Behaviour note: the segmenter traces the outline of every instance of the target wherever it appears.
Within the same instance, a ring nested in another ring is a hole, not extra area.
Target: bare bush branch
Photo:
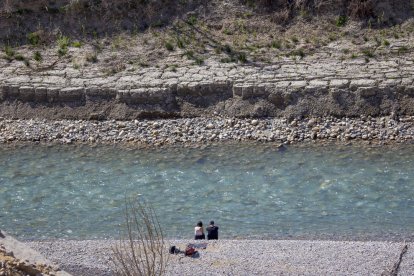
[[[125,199],[125,227],[118,243],[112,247],[113,255],[113,263],[116,273],[123,276],[156,275],[164,275],[168,261],[168,256],[166,252],[164,236],[160,223],[153,208],[146,203],[139,200]]]

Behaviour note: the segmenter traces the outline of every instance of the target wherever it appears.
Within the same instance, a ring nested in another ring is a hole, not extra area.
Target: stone
[[[377,81],[376,80],[366,79],[360,79],[358,80],[351,80],[350,87],[350,89],[354,91],[358,89],[356,88],[363,87],[375,87],[377,83]]]
[[[34,87],[26,86],[24,86],[19,88],[19,100],[26,102],[30,102],[34,100],[35,92],[35,91]]]
[[[4,101],[6,99],[7,95],[7,87],[4,85],[0,85],[0,101]]]
[[[66,102],[80,102],[84,100],[85,95],[84,88],[79,87],[76,87],[72,88],[64,88],[59,91],[59,101]]]
[[[111,100],[116,98],[117,90],[113,88],[109,88],[91,87],[86,87],[85,90],[86,99],[89,100]]]
[[[285,104],[285,100],[281,93],[280,93],[274,92],[276,93],[273,93],[268,96],[268,100],[278,108],[283,108]]]
[[[345,79],[335,79],[330,81],[330,87],[341,89],[346,88],[348,88],[350,81]]]
[[[375,96],[377,93],[378,88],[376,87],[358,87],[356,92],[362,97],[365,98]]]
[[[38,103],[42,103],[47,101],[47,88],[45,87],[36,87],[35,90],[34,97],[34,101]]]
[[[233,96],[234,97],[242,97],[243,95],[243,87],[245,87],[241,84],[234,84],[232,88]]]
[[[60,89],[58,88],[53,87],[49,87],[47,90],[47,101],[51,103],[55,103],[59,101],[59,93]]]
[[[7,97],[7,99],[17,99],[19,96],[19,86],[8,86],[5,93]]]
[[[307,124],[308,127],[312,127],[317,123],[316,119],[313,118],[309,120]]]

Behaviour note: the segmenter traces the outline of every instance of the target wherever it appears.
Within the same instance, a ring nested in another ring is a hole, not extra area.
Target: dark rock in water
[[[197,159],[196,163],[199,164],[205,164],[207,160],[205,157],[201,157]]]
[[[277,148],[279,152],[284,152],[288,149],[287,146],[286,146],[283,144],[279,144],[277,147]]]

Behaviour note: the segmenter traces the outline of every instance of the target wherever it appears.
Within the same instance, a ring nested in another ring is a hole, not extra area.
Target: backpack
[[[173,247],[172,245],[169,249],[169,253],[172,254],[177,254],[182,253],[179,248],[173,245]]]
[[[197,252],[194,247],[192,247],[188,246],[185,251],[185,256],[193,256],[196,252],[197,254]]]
[[[171,254],[175,254],[176,250],[176,246],[171,246],[169,249],[169,253]]]

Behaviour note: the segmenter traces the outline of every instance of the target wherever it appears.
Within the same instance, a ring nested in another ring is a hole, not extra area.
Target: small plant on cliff
[[[178,37],[177,36],[177,40],[176,43],[178,48],[183,49],[185,48],[185,44],[183,40]]]
[[[196,25],[197,21],[197,17],[194,15],[190,15],[186,21],[189,25],[193,26]]]
[[[27,36],[27,38],[29,42],[32,46],[38,46],[40,43],[40,37],[39,33],[35,32],[31,33],[30,32]]]
[[[373,58],[375,55],[374,51],[370,49],[366,49],[362,50],[362,53],[368,58]]]
[[[168,41],[166,41],[164,45],[167,50],[169,51],[173,51],[174,49],[174,47],[172,43]]]
[[[345,16],[339,16],[336,20],[335,24],[336,24],[337,27],[341,27],[345,26],[348,20],[349,19]]]
[[[113,255],[112,261],[117,275],[127,276],[144,275],[164,275],[168,262],[168,254],[166,248],[166,243],[164,239],[164,234],[154,209],[146,203],[137,199],[125,199],[125,208],[124,212],[125,218],[125,228],[122,232],[119,242],[112,247]]]
[[[82,47],[82,43],[79,41],[75,41],[72,43],[72,47],[78,48]]]
[[[70,41],[69,37],[65,36],[60,36],[57,41],[59,48],[67,48],[69,46],[70,42]]]
[[[408,52],[409,50],[407,46],[403,46],[398,49],[398,54],[403,54]]]
[[[243,63],[247,63],[248,60],[247,59],[246,53],[242,52],[240,52],[237,57],[239,62]]]
[[[42,57],[41,53],[38,51],[36,51],[33,55],[33,59],[38,62],[41,62],[43,58]]]
[[[58,51],[58,55],[61,57],[66,55],[68,51],[68,46],[69,48],[70,41],[69,37],[65,36],[60,36],[57,41],[58,47],[59,47]]]
[[[86,57],[86,61],[93,63],[94,63],[98,62],[97,53],[95,52],[91,53],[87,53],[85,59]]]
[[[300,49],[292,51],[288,54],[291,56],[294,57],[300,57],[298,58],[303,59],[305,56],[305,51],[304,53],[303,49]]]
[[[15,59],[18,61],[24,61],[25,59],[26,58],[22,55],[18,53],[15,55]]]
[[[10,46],[6,46],[4,49],[5,56],[4,57],[5,59],[9,61],[9,62],[13,60],[15,55],[15,51]]]
[[[278,40],[275,40],[271,42],[271,47],[276,49],[280,49],[282,47],[282,43]]]
[[[196,65],[200,65],[204,64],[204,59],[200,57],[194,57],[194,61]]]

